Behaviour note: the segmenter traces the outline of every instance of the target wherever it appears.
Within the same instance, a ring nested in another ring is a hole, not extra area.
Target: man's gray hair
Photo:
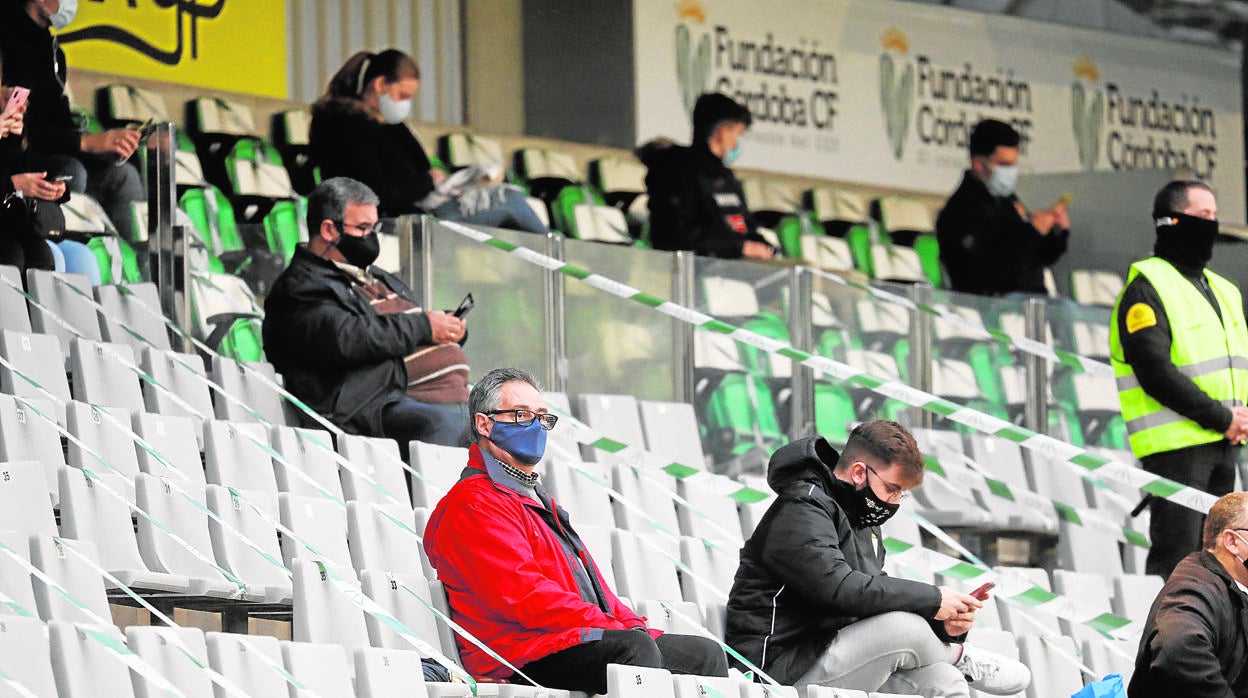
[[[322,181],[308,196],[307,226],[309,231],[320,230],[322,220],[329,220],[342,223],[348,204],[380,205],[379,198],[373,190],[362,182],[346,177],[335,177]]]
[[[527,383],[535,389],[540,391],[541,389],[536,380],[530,373],[522,369],[513,367],[506,367],[493,369],[475,383],[470,393],[468,404],[469,412],[469,418],[472,424],[471,434],[473,442],[478,442],[482,437],[475,427],[475,415],[479,413],[487,413],[498,408],[501,400],[500,395],[503,385],[515,381]]]

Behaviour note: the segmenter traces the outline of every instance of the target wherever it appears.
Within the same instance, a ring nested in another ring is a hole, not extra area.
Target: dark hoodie
[[[1172,332],[1170,322],[1161,299],[1151,282],[1140,273],[1126,285],[1120,297],[1116,321],[1123,352],[1122,359],[1133,367],[1136,376],[1145,392],[1167,407],[1194,421],[1202,427],[1218,433],[1226,432],[1232,421],[1232,411],[1204,392],[1188,377],[1179,371],[1171,357]],[[1153,255],[1169,262],[1206,297],[1220,316],[1220,311],[1204,273],[1210,241],[1192,241],[1162,233],[1157,236]],[[1157,324],[1128,332],[1126,324],[1126,313],[1137,304],[1147,305],[1154,310]]]
[[[728,644],[783,684],[792,684],[806,674],[840,629],[862,619],[893,611],[911,612],[931,620],[940,608],[941,592],[934,585],[889,577],[882,570],[885,556],[879,527],[854,529],[841,502],[857,496],[852,485],[838,480],[832,472],[839,455],[821,436],[797,440],[776,451],[769,464],[768,483],[779,494],[744,547],[727,606],[726,640]],[[939,638],[952,642],[940,623],[930,621]]]
[[[700,255],[727,258],[742,258],[745,241],[767,242],[758,233],[741,185],[730,168],[711,152],[705,141],[695,141],[694,145],[644,149],[643,163],[649,168],[645,179],[650,215],[650,239],[654,249],[671,251],[688,250]]]
[[[379,212],[384,218],[422,212],[418,204],[435,188],[430,173],[431,163],[423,147],[405,124],[386,124],[364,110],[358,100],[328,99],[313,104],[309,140],[313,159],[320,168],[323,178],[345,176],[363,182],[376,192],[380,200]]]

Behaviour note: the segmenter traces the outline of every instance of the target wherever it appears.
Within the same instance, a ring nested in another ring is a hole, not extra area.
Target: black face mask
[[[838,497],[836,501],[846,508],[852,526],[857,529],[868,528],[881,525],[893,516],[899,509],[899,503],[890,503],[879,498],[871,487],[869,482],[865,483],[862,489],[857,489],[853,484],[836,479],[836,484],[847,496]]]
[[[332,244],[336,246],[348,263],[357,267],[366,268],[377,259],[380,249],[379,238],[374,230],[360,237],[341,234]]]
[[[1217,221],[1181,213],[1155,214],[1154,219],[1156,233],[1155,254],[1184,266],[1201,269],[1210,261],[1214,242],[1218,234],[1219,226]]]

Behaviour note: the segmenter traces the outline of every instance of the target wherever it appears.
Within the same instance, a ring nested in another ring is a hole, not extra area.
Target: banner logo
[[[189,24],[189,41],[191,60],[198,59],[199,19],[212,20],[219,16],[225,5],[225,0],[219,0],[203,6],[194,0],[165,1],[156,3],[163,8],[174,7],[173,24],[177,44],[170,50],[163,49],[120,26],[101,24],[59,34],[58,39],[61,44],[69,44],[77,41],[94,40],[108,41],[130,48],[163,65],[174,66],[181,63],[186,46],[186,33],[183,26]]]
[[[696,0],[681,0],[677,5],[677,15],[680,20],[675,29],[675,56],[678,86],[680,91],[681,102],[687,116],[691,118],[694,106],[699,96],[707,91],[711,68],[711,42],[709,33],[702,32],[694,45],[693,33],[690,28],[690,22],[699,28],[706,22],[706,8]]]
[[[56,35],[71,66],[94,66],[116,75],[205,88],[214,91],[227,91],[281,98],[287,97],[286,0],[265,0],[261,2],[235,0],[92,0],[82,2],[72,25]]]
[[[1085,57],[1077,60],[1073,65],[1075,79],[1072,83],[1072,127],[1077,149],[1078,157],[1081,167],[1087,171],[1094,170],[1098,162],[1102,124],[1104,120],[1104,93],[1099,84],[1099,69],[1095,62]]]
[[[912,100],[914,92],[914,65],[908,60],[909,44],[906,35],[896,28],[890,28],[881,35],[882,51],[879,61],[879,91],[888,140],[895,159],[902,159],[909,126]],[[897,62],[904,62],[904,67],[898,75]]]

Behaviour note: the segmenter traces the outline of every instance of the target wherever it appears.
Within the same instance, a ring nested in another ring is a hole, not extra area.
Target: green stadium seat
[[[942,287],[943,277],[939,260],[939,249],[934,232],[934,218],[930,207],[918,200],[904,196],[885,196],[877,198],[872,206],[875,216],[883,231],[894,244],[914,249],[923,275],[933,286]],[[891,277],[881,275],[881,271],[877,268],[875,278],[887,279]],[[890,265],[887,273],[894,274],[898,273],[895,265]],[[879,258],[877,251],[872,260],[878,262]]]
[[[571,237],[582,240],[625,245],[632,245],[634,241],[630,236],[627,220],[621,210],[605,205],[577,204],[572,207],[571,218],[567,221],[568,225],[564,232]]]
[[[864,198],[857,193],[830,187],[818,187],[803,191],[801,199],[803,207],[812,213],[822,225],[825,233],[831,237],[842,238],[848,243],[855,268],[874,279],[870,248],[872,240],[869,224],[868,206]]]
[[[438,157],[444,166],[454,171],[472,164],[493,165],[502,166],[505,162],[501,143],[495,139],[463,131],[445,134],[438,139]]]
[[[168,122],[172,120],[163,96],[160,92],[134,85],[118,84],[111,84],[98,88],[95,92],[95,113],[102,125],[106,128],[138,127],[150,122]]]
[[[280,154],[294,188],[300,194],[306,196],[321,180],[320,172],[312,157],[309,141],[310,111],[306,109],[291,109],[274,113],[271,118],[271,133],[272,141]]]
[[[588,168],[589,182],[601,192],[606,204],[622,210],[628,222],[630,234],[634,239],[644,240],[645,226],[649,219],[648,198],[645,187],[646,167],[633,157],[613,156],[590,160]]]
[[[247,284],[240,278],[228,274],[192,273],[188,287],[191,298],[191,324],[193,335],[218,352],[237,361],[263,361],[261,333],[262,309]]]
[[[308,237],[306,229],[306,200],[301,197],[297,200],[284,200],[276,202],[263,220],[268,246],[270,251],[281,256],[284,265],[288,265],[298,244],[307,241]]]
[[[237,141],[246,138],[258,138],[259,134],[251,109],[243,104],[219,97],[204,97],[186,101],[184,124],[193,141],[201,163],[203,172],[209,182],[219,187],[228,194],[233,193],[225,162]]]
[[[144,280],[139,265],[134,248],[124,240],[115,236],[103,236],[93,238],[87,242],[87,246],[95,256],[99,265],[102,284],[137,283]]]
[[[800,196],[793,187],[781,180],[765,177],[745,177],[740,180],[746,198],[746,202],[757,224],[775,230],[783,218],[796,212],[800,207]]]
[[[554,229],[565,232],[571,231],[576,224],[576,206],[606,206],[605,202],[601,194],[588,184],[583,183],[577,185],[567,186],[562,189],[551,206],[551,224]]]
[[[524,187],[530,195],[544,202],[548,206],[552,205],[562,189],[568,186],[581,183],[583,179],[572,155],[564,151],[540,148],[521,148],[513,152],[513,171],[516,182]]]
[[[815,383],[813,388],[816,430],[819,434],[838,446],[847,442],[850,424],[860,421],[856,415],[853,398],[845,388],[823,381]]]

